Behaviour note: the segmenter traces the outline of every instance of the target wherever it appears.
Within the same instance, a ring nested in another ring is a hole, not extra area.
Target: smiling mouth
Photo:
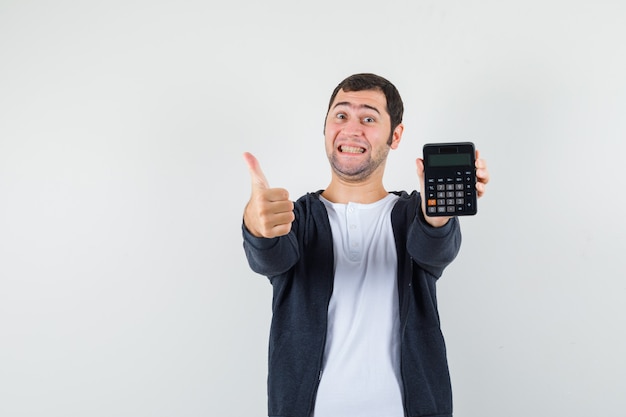
[[[360,154],[365,152],[365,149],[361,147],[349,146],[345,145],[341,145],[340,147],[339,145],[339,150],[341,153],[345,153]]]

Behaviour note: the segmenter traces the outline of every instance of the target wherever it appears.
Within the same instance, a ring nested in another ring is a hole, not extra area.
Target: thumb
[[[418,176],[421,182],[423,182],[424,178],[424,160],[421,158],[417,158],[416,161],[416,168]]]
[[[255,156],[250,153],[246,152],[243,155],[245,161],[248,167],[251,176],[252,184],[253,188],[267,189],[269,188],[269,184],[262,170],[258,161]]]

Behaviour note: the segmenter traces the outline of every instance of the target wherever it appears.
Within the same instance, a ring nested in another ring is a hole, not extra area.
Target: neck
[[[367,204],[376,202],[387,196],[388,192],[384,188],[381,175],[373,175],[363,180],[357,182],[353,182],[339,177],[333,171],[331,182],[321,195],[331,202],[345,204],[350,202],[363,204]]]

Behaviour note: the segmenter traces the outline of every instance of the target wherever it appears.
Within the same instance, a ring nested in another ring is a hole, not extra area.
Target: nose
[[[354,118],[347,121],[343,126],[342,132],[345,136],[350,137],[360,137],[363,132],[362,126],[359,120]]]

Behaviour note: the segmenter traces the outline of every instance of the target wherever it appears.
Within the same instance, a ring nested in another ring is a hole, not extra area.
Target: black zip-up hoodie
[[[253,237],[243,226],[244,248],[251,270],[268,277],[273,287],[272,316],[269,346],[268,400],[268,417],[310,417],[320,379],[327,327],[327,310],[333,289],[334,273],[334,256],[331,230],[325,206],[319,199],[319,192],[307,194],[294,203],[295,220],[288,235],[270,239]],[[404,408],[406,417],[452,417],[452,394],[444,340],[440,327],[436,293],[436,282],[445,268],[456,256],[460,248],[461,236],[458,218],[452,218],[444,227],[434,228],[427,224],[422,215],[420,194],[414,191],[410,195],[402,191],[392,210],[391,217],[397,252],[401,340],[401,370]]]

